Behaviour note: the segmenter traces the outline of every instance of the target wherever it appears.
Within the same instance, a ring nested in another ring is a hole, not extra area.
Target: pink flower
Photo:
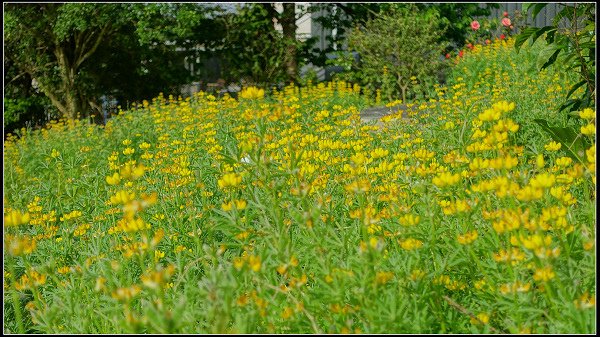
[[[504,11],[503,14],[504,17],[508,17],[509,13],[506,11]]]
[[[503,18],[501,21],[504,26],[507,27],[511,26],[511,20],[508,18]]]
[[[473,30],[477,30],[481,27],[480,26],[479,22],[475,20],[476,21],[472,21],[471,26],[471,27]]]
[[[501,40],[503,40],[507,37],[503,34],[501,34],[500,37]]]
[[[486,45],[489,45],[491,41],[488,39],[485,40]]]

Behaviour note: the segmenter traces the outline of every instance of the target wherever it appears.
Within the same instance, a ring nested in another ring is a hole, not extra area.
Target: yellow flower
[[[134,166],[132,165],[135,165],[135,161],[133,161],[133,164],[126,164],[120,171],[120,175],[125,179],[136,179],[140,177],[144,174],[146,169],[144,165]]]
[[[432,179],[433,184],[434,184],[439,187],[451,186],[459,182],[460,178],[460,174],[453,174],[449,172],[443,172]]]
[[[542,169],[544,167],[545,163],[544,158],[542,154],[538,154],[536,158],[536,166],[538,169]]]
[[[463,235],[459,235],[457,238],[458,242],[463,245],[467,245],[473,242],[478,236],[478,234],[476,230],[475,230],[468,232]]]
[[[420,248],[423,244],[421,240],[410,238],[405,240],[399,241],[399,242],[402,248],[406,250],[412,250]]]
[[[504,295],[511,293],[520,292],[527,292],[531,289],[531,284],[529,283],[523,283],[519,281],[516,281],[513,283],[502,284],[499,289],[500,293]]]
[[[160,259],[164,258],[165,254],[165,253],[159,250],[155,250],[154,253],[154,259],[157,263]]]
[[[242,210],[246,208],[247,204],[247,202],[245,200],[241,199],[240,200],[236,200],[235,203],[237,210]]]
[[[291,317],[294,313],[293,308],[289,307],[285,307],[281,315],[281,316],[283,319],[287,319]]]
[[[154,271],[151,271],[145,274],[140,277],[143,284],[147,287],[151,289],[157,289],[166,287],[169,280],[175,271],[175,267],[173,265],[169,265],[168,267]]]
[[[17,226],[29,223],[30,219],[30,216],[28,212],[22,213],[17,210],[13,210],[4,216],[4,225],[8,227],[13,226]]]
[[[394,273],[390,272],[377,272],[375,278],[375,283],[378,284],[384,284],[388,282],[394,277]]]
[[[99,277],[96,279],[96,283],[94,289],[95,291],[100,292],[106,289],[105,282],[106,284],[107,279],[103,277]]]
[[[253,271],[256,272],[260,271],[261,267],[261,260],[260,256],[250,255],[252,256],[248,256],[247,260],[248,264]]]
[[[117,185],[119,184],[121,180],[120,176],[118,172],[116,172],[111,176],[107,176],[106,178],[106,182],[110,185]]]
[[[111,204],[115,205],[120,204],[126,204],[131,201],[135,199],[135,194],[133,193],[122,190],[120,190],[114,195],[110,197],[110,200]]]
[[[559,157],[561,158],[557,158],[555,162],[557,166],[564,167],[566,167],[570,165],[573,161],[570,157]]]
[[[242,177],[240,174],[234,173],[226,173],[228,174],[224,174],[222,178],[218,180],[218,186],[222,189],[226,188],[227,187],[234,187],[238,185],[242,182]]]
[[[246,99],[259,99],[263,98],[265,93],[264,90],[253,86],[247,88],[245,88],[240,92],[239,97]]]
[[[547,173],[544,173],[537,175],[532,179],[531,179],[529,183],[533,188],[540,189],[545,188],[549,188],[553,186],[556,180],[555,176],[551,174]]]
[[[240,270],[243,268],[245,261],[243,258],[239,257],[235,257],[233,260],[233,265],[235,269]]]
[[[471,317],[470,322],[475,325],[480,324],[487,324],[489,321],[489,315],[486,313],[478,313],[480,314],[476,315],[477,319]]]
[[[595,307],[595,295],[593,294],[591,295],[587,292],[574,301],[576,308],[581,309],[587,309]]]
[[[596,130],[595,129],[595,125],[592,123],[590,123],[580,128],[582,134],[587,135],[594,135]]]
[[[229,211],[233,209],[234,202],[225,202],[221,204],[221,207],[223,211]]]
[[[142,220],[141,218],[127,218],[126,216],[126,218],[119,220],[117,224],[119,228],[125,232],[134,232],[142,230],[149,229],[150,225]]]
[[[478,114],[478,119],[481,121],[491,121],[500,119],[501,115],[501,112],[493,109],[487,109],[482,113]]]
[[[587,150],[586,151],[586,155],[588,162],[593,163],[595,163],[595,159],[596,155],[595,154],[595,150],[596,146],[594,145],[593,145]]]
[[[589,108],[585,108],[583,111],[579,112],[579,114],[580,118],[585,119],[595,119],[595,112],[594,110]]]
[[[6,234],[4,238],[4,246],[7,250],[10,255],[17,256],[25,254],[31,254],[35,250],[36,246],[36,240],[28,236],[24,236],[22,235],[17,237],[12,235]]]
[[[561,148],[562,144],[560,143],[554,142],[556,141],[551,141],[551,142],[547,144],[544,146],[547,151],[557,151]]]
[[[405,214],[398,219],[399,223],[403,226],[413,226],[418,224],[420,220],[420,216],[411,214]]]
[[[60,216],[60,221],[64,221],[80,217],[81,215],[82,217],[82,212],[78,210],[74,210],[74,211],[64,214],[61,218]]]
[[[137,285],[133,285],[133,286],[126,288],[119,288],[112,292],[111,296],[115,299],[127,302],[136,296],[142,291],[141,287]]]
[[[547,281],[555,277],[555,274],[551,266],[547,266],[545,267],[540,269],[536,269],[533,278],[536,281]]]
[[[412,281],[416,281],[424,277],[425,276],[425,272],[419,269],[416,269],[411,272],[410,278]]]
[[[240,199],[241,200],[236,200],[232,202],[226,202],[222,203],[221,208],[225,211],[229,211],[233,209],[234,205],[237,210],[242,210],[246,208],[247,204],[248,203],[244,200]]]

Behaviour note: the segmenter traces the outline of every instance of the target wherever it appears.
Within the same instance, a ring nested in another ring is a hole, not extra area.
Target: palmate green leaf
[[[548,4],[546,3],[539,3],[537,4],[527,4],[523,6],[523,7],[525,11],[528,11],[530,7],[533,7],[532,14],[532,18],[535,19],[541,10],[545,8]]]
[[[535,27],[527,27],[519,34],[517,36],[514,43],[515,49],[517,50],[517,54],[520,50],[520,47],[531,37],[533,33],[537,32],[539,29]]]
[[[531,39],[531,45],[533,45],[537,39],[547,33],[553,38],[556,28],[552,26],[546,26],[541,28],[531,27],[526,28],[516,37],[514,46],[518,53],[521,47],[527,40]]]
[[[556,60],[558,56],[562,49],[553,44],[547,46],[539,53],[536,61],[536,65],[538,69],[544,69],[553,64]]]
[[[585,153],[586,145],[583,138],[579,136],[579,132],[573,126],[567,127],[550,126],[546,120],[540,119],[534,119],[535,122],[543,128],[551,137],[555,141],[564,145],[568,155],[573,159],[580,162],[583,162],[583,156]]]
[[[583,80],[579,82],[572,86],[570,90],[566,96],[567,99],[580,87],[586,84],[588,82],[585,80]]]

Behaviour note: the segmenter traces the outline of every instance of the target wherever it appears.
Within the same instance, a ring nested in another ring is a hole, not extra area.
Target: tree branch
[[[107,23],[102,29],[96,39],[93,46],[81,57],[75,62],[74,70],[75,69],[76,69],[87,59],[95,52],[102,41],[105,35],[107,35],[111,27],[110,23]]]
[[[66,108],[65,106],[60,100],[54,92],[47,86],[41,82],[34,78],[38,84],[38,85],[41,90],[51,101],[53,105],[57,107],[60,112],[64,115],[65,115]]]

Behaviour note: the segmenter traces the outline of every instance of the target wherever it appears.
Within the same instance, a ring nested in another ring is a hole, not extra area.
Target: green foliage
[[[180,85],[191,82],[190,72],[184,68],[184,58],[191,55],[196,56],[196,49],[189,48],[208,39],[218,40],[218,36],[206,32],[215,31],[207,18],[216,8],[193,4],[108,4],[68,3],[64,4],[6,4],[5,9],[5,65],[8,61],[17,70],[11,76],[5,72],[5,81],[10,82],[20,73],[25,73],[39,84],[39,89],[63,117],[87,116],[93,114],[100,120],[101,97],[106,95],[116,99],[125,106],[129,103],[154,97],[160,92],[178,94]],[[29,118],[15,107],[32,106],[12,104],[13,118]],[[24,92],[32,91],[29,83],[24,83],[29,89],[14,94],[12,98],[23,101],[28,99]]]
[[[400,96],[403,101],[426,96],[431,90],[443,68],[443,64],[440,59],[444,46],[438,41],[443,32],[439,30],[439,16],[435,11],[423,12],[419,11],[413,6],[393,6],[386,13],[382,13],[376,18],[366,23],[364,28],[353,30],[349,38],[349,47],[359,53],[360,61],[357,71],[362,83],[371,89],[380,88],[384,97],[390,101]]]
[[[526,24],[526,17],[522,11],[515,11],[513,14],[506,12],[505,16],[493,18],[484,17],[475,19],[480,25],[479,29],[475,30],[470,27],[467,28],[466,40],[465,42],[473,44],[478,44],[489,43],[493,39],[497,38],[504,39],[514,36],[516,32],[517,32],[524,28]],[[505,26],[501,21],[505,18],[510,21],[510,26]]]
[[[419,11],[426,12],[436,12],[439,16],[437,29],[444,33],[439,36],[438,41],[445,44],[447,52],[461,48],[466,41],[470,28],[470,24],[474,17],[487,16],[491,14],[491,9],[500,7],[498,3],[460,3],[418,3],[414,4],[400,3],[327,3],[313,4],[309,10],[314,13],[322,11],[322,16],[316,18],[315,22],[330,30],[336,29],[336,35],[329,34],[326,38],[329,46],[319,54],[315,52],[313,63],[317,65],[324,65],[326,61],[325,54],[336,51],[334,45],[339,49],[344,46],[350,31],[357,26],[363,26],[367,22],[374,19],[381,14],[387,13],[394,7],[407,7],[416,6]]]
[[[590,145],[588,139],[582,136],[574,126],[562,127],[550,126],[546,120],[542,119],[534,119],[534,122],[538,124],[545,131],[551,136],[553,140],[566,146],[566,152],[569,157],[582,163],[584,162],[585,155],[585,151]]]
[[[131,12],[126,4],[69,4],[7,4],[4,9],[9,19],[5,24],[5,49],[7,56],[20,70],[28,73],[38,84],[40,89],[52,102],[64,117],[75,118],[79,113],[86,117],[94,108],[94,86],[82,79],[90,75],[90,57],[100,48],[102,43],[110,39],[117,30],[131,20]]]
[[[5,58],[4,67],[4,80],[3,121],[4,135],[24,127],[38,125],[42,125],[45,121],[45,113],[55,114],[50,101],[42,94],[36,91],[32,86],[32,80],[27,73],[19,71],[9,59]]]
[[[557,13],[551,26],[526,28],[516,37],[515,46],[518,52],[526,41],[531,41],[532,45],[539,37],[545,36],[546,46],[539,55],[536,64],[539,69],[544,69],[555,64],[566,69],[576,72],[579,76],[580,80],[572,86],[559,110],[577,111],[587,107],[595,106],[595,47],[596,43],[595,24],[595,3],[576,3],[564,5],[563,9]],[[528,4],[524,10],[531,10],[534,19],[547,4]],[[578,98],[571,98],[580,88],[584,89]],[[566,28],[562,28],[560,23],[567,21]]]
[[[484,4],[476,3],[457,3],[416,4],[420,8],[437,11],[440,17],[439,24],[439,28],[445,32],[440,40],[451,44],[447,47],[447,51],[451,51],[458,48],[459,49],[463,46],[468,37],[469,32],[471,31],[470,25],[474,17],[481,17],[490,16],[492,8],[499,8],[499,4],[495,3],[488,3]]]
[[[227,80],[241,80],[249,84],[272,84],[286,80],[285,55],[285,48],[286,44],[281,33],[274,29],[272,14],[262,4],[251,4],[244,6],[238,6],[238,13],[224,16],[226,33],[220,53],[223,58],[225,71],[224,75]]]

